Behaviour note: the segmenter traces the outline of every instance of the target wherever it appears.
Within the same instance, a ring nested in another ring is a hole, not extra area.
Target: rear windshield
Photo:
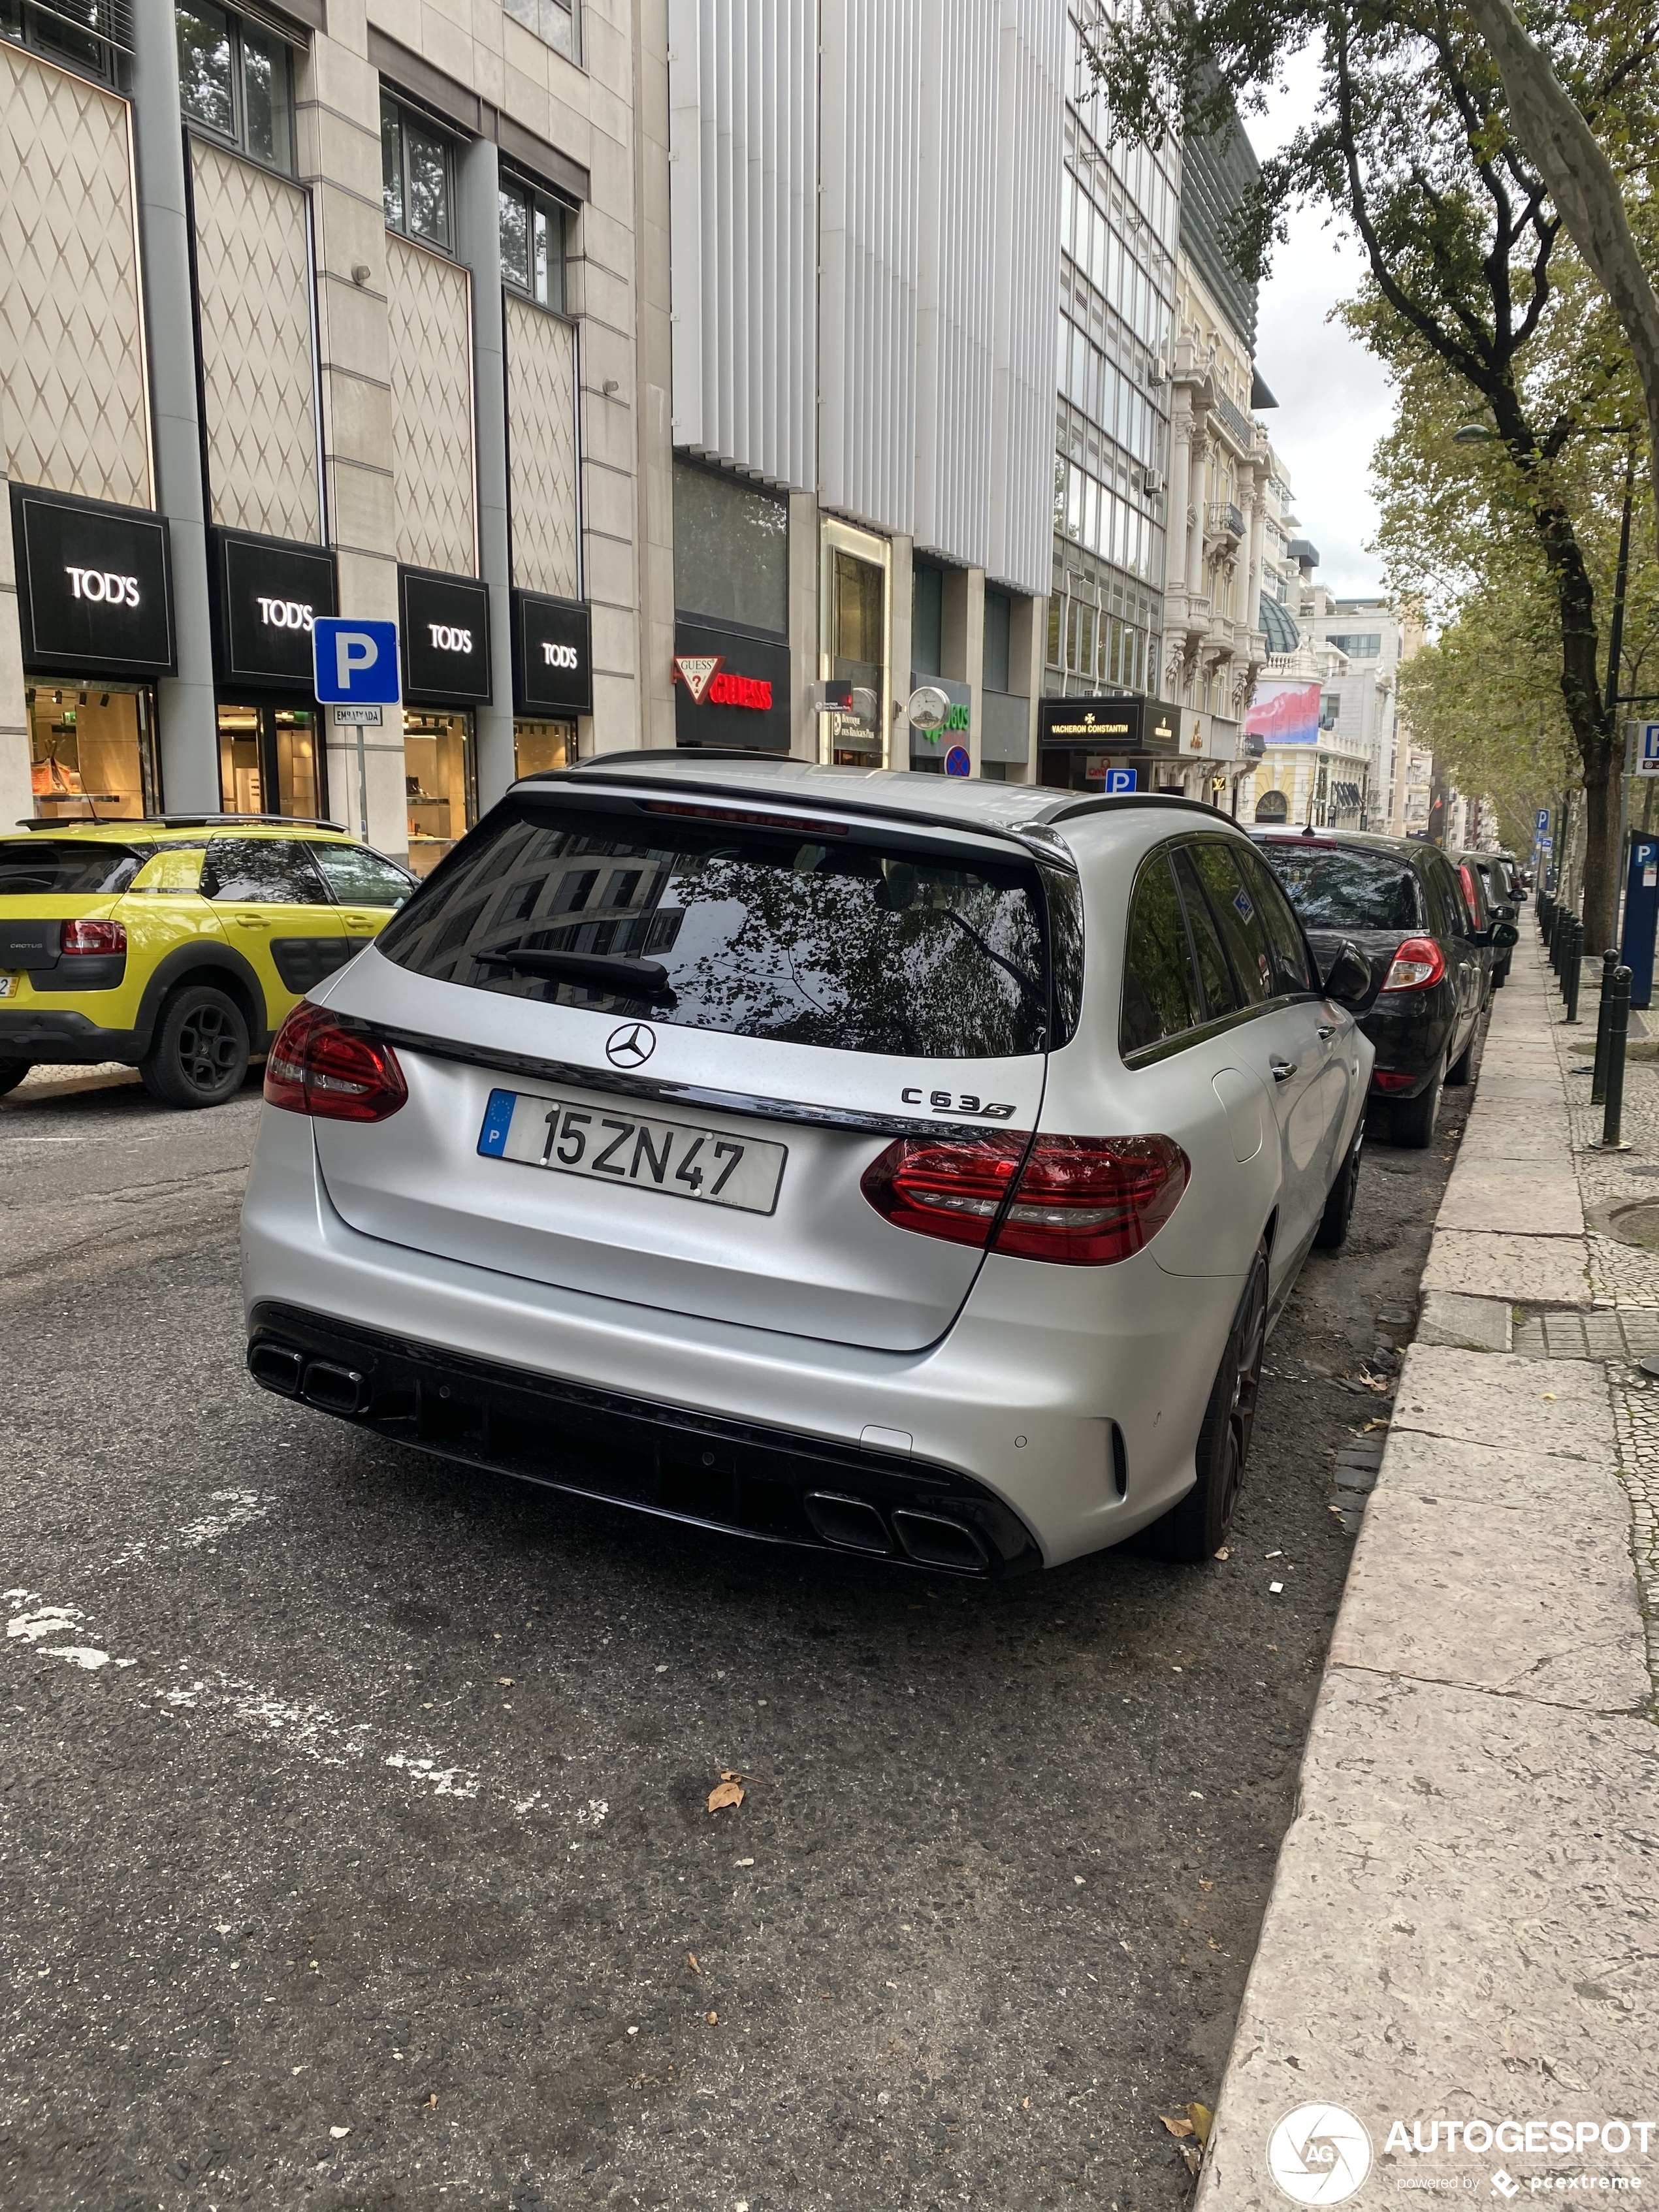
[[[46,895],[84,895],[120,891],[137,872],[140,857],[128,846],[79,840],[53,840],[33,837],[0,841],[0,897]]]
[[[1269,841],[1259,847],[1286,890],[1306,929],[1408,930],[1420,926],[1416,878],[1408,864],[1387,853]]]
[[[470,835],[378,938],[379,951],[413,972],[507,996],[734,1035],[879,1054],[970,1059],[1022,1055],[1043,1049],[1047,996],[1042,892],[1035,863],[950,852],[921,838],[817,823],[764,827],[697,814],[677,802],[614,802],[605,808],[542,800],[511,803]]]

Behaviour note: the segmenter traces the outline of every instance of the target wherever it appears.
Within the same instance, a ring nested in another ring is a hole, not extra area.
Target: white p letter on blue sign
[[[315,692],[319,702],[392,704],[399,699],[398,633],[396,623],[319,617],[313,626]]]

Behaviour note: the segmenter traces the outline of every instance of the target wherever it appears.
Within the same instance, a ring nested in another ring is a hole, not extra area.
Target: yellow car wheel
[[[156,1024],[149,1052],[140,1064],[141,1079],[149,1093],[171,1105],[190,1109],[221,1105],[235,1095],[246,1078],[250,1054],[250,1040],[243,1012],[229,995],[210,985],[195,983],[178,990],[165,1002]]]
[[[16,1088],[31,1071],[33,1063],[25,1060],[0,1060],[0,1096],[4,1096]]]

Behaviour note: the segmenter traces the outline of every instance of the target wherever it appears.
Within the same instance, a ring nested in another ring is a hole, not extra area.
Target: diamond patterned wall
[[[9,473],[16,481],[126,504],[153,505],[126,104],[94,85],[0,41],[0,194],[6,204],[4,241],[0,246],[0,405]]]
[[[319,542],[322,535],[316,460],[316,392],[312,350],[305,193],[279,177],[199,140],[192,142],[198,271],[212,518],[216,523],[294,539]]]
[[[571,598],[578,596],[576,385],[574,326],[510,295],[506,303],[513,579],[521,588]]]
[[[388,283],[394,443],[393,485],[397,556],[406,564],[467,574],[476,573],[470,279],[465,269],[388,234]]]

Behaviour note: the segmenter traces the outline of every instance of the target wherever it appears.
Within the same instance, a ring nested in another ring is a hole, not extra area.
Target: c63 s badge
[[[936,1090],[925,1094],[925,1103],[932,1111],[960,1116],[1005,1121],[1012,1117],[1016,1108],[1011,1103],[983,1103],[973,1094],[955,1094],[944,1091]],[[902,1101],[907,1105],[919,1107],[924,1103],[924,1091],[919,1087],[908,1087],[901,1092]]]

